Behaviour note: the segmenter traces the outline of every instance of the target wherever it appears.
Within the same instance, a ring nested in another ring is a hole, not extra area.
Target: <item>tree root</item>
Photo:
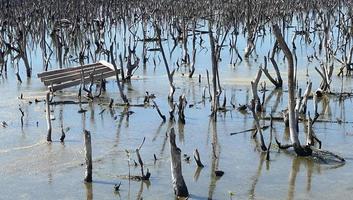
[[[287,149],[291,147],[293,147],[293,145],[291,144],[284,144],[284,145],[279,142],[276,136],[275,139],[275,140],[280,150],[281,149]]]
[[[343,164],[345,163],[345,159],[342,157],[334,153],[329,151],[316,148],[312,146],[307,145],[303,145],[299,147],[292,144],[282,144],[275,138],[277,144],[280,150],[281,149],[287,149],[291,147],[293,147],[295,152],[297,156],[308,157],[312,157],[310,158],[316,159],[323,163],[327,164],[338,163]]]

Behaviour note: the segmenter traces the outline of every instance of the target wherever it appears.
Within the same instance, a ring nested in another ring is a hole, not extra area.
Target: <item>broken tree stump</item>
[[[204,166],[201,161],[200,156],[198,150],[199,149],[195,149],[194,153],[193,154],[195,161],[197,164],[197,166],[203,168]]]
[[[85,158],[86,168],[84,181],[87,182],[92,182],[92,152],[91,139],[91,135],[89,131],[85,130],[84,131],[84,142],[85,146],[84,150],[85,154]]]
[[[50,102],[49,98],[50,100],[50,92],[47,92],[46,95],[46,112],[47,128],[48,128],[47,131],[47,141],[50,142],[52,141],[51,136],[52,129],[50,115],[50,105],[49,100]]]
[[[188,197],[189,195],[188,190],[183,177],[182,175],[181,156],[181,150],[176,146],[175,137],[175,132],[173,127],[170,132],[170,139],[171,159],[171,167],[172,181],[174,192],[174,193],[178,198],[181,197]]]

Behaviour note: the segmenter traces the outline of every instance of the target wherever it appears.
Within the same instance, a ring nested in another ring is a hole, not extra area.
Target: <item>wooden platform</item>
[[[82,72],[83,74],[83,78],[85,83],[90,82],[91,80],[91,75],[93,76],[93,80],[95,81],[107,78],[115,75],[115,71],[113,65],[103,60],[96,63],[79,66],[62,69],[48,71],[37,74],[38,78],[43,82],[45,86],[47,86],[49,90],[55,92],[55,91],[78,85],[82,82]]]

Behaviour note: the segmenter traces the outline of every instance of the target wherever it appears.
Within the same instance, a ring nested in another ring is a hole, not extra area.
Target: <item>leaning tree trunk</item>
[[[271,27],[273,28],[273,32],[277,40],[279,47],[281,48],[285,55],[287,59],[288,65],[288,98],[289,122],[290,138],[295,151],[297,155],[302,156],[306,156],[311,155],[312,152],[310,148],[303,148],[300,143],[298,135],[297,124],[297,123],[295,115],[295,110],[294,110],[296,102],[295,101],[295,90],[296,86],[294,80],[294,69],[293,58],[292,54],[287,45],[285,41],[277,24],[275,24]]]
[[[173,77],[174,71],[170,72],[170,71],[167,59],[166,58],[162,43],[161,36],[161,30],[157,24],[154,25],[154,26],[156,34],[157,34],[157,43],[160,49],[166,69],[168,77],[170,87],[170,91],[168,95],[168,98],[170,102],[173,102],[173,96],[175,91],[175,87],[173,83]]]

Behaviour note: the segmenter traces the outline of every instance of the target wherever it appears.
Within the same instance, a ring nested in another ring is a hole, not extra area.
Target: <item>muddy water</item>
[[[268,50],[272,48],[274,37],[268,34],[263,42],[259,42],[256,51],[258,55],[235,65],[229,65],[230,55],[226,46],[222,52],[220,66],[220,78],[227,95],[229,112],[219,113],[218,122],[214,122],[209,118],[211,106],[208,97],[203,103],[202,98],[203,89],[207,86],[206,69],[211,70],[210,50],[200,49],[197,54],[195,78],[190,79],[183,75],[187,71],[182,67],[175,73],[176,97],[185,93],[189,105],[185,111],[186,119],[185,125],[174,122],[163,123],[155,109],[150,106],[142,107],[130,107],[131,115],[125,115],[126,111],[121,107],[108,108],[107,104],[112,97],[117,102],[121,102],[114,79],[108,79],[107,92],[98,100],[81,106],[88,111],[83,114],[78,113],[79,105],[57,105],[52,107],[53,123],[53,141],[50,145],[46,141],[45,105],[43,101],[35,104],[34,99],[43,100],[46,89],[35,76],[30,79],[24,79],[22,84],[17,83],[14,73],[14,69],[10,67],[7,77],[0,77],[0,120],[6,122],[8,126],[0,128],[0,189],[1,199],[168,199],[174,199],[171,183],[169,142],[166,134],[172,126],[177,132],[177,144],[184,154],[191,157],[191,162],[182,161],[183,174],[192,199],[348,199],[353,191],[351,173],[352,169],[353,119],[351,113],[352,103],[350,99],[341,102],[335,97],[322,99],[319,104],[320,119],[333,122],[314,123],[314,131],[323,143],[323,148],[337,153],[346,159],[345,165],[323,164],[311,159],[295,157],[292,152],[281,151],[272,144],[270,161],[265,161],[265,155],[257,151],[257,141],[252,139],[249,132],[231,136],[230,133],[253,128],[254,122],[250,112],[242,113],[231,107],[229,101],[233,94],[235,104],[245,104],[252,98],[249,85]],[[146,91],[157,96],[155,100],[164,114],[168,115],[169,107],[167,102],[168,80],[159,53],[149,52],[150,59],[145,69],[141,66],[136,72],[130,84],[125,84],[124,89],[132,104],[142,104]],[[313,80],[313,88],[318,88],[321,80],[314,68],[319,63],[307,61],[306,56],[314,54],[313,50],[298,41],[297,47],[299,87],[305,88],[307,79]],[[84,169],[83,140],[82,129],[88,129],[92,134],[93,160],[93,184],[83,184]],[[262,80],[267,81],[267,90],[268,106],[264,116],[268,116],[272,107],[276,116],[286,107],[287,101],[286,85],[282,92],[274,89],[263,75]],[[141,168],[133,166],[133,160],[138,160],[133,152],[140,144],[144,136],[146,140],[141,150],[142,159],[152,175],[149,182],[128,181],[122,177],[129,175],[139,175]],[[289,142],[289,135],[282,122],[274,122],[274,133],[281,141]],[[74,87],[58,93],[54,100],[77,100],[76,96],[78,89]],[[42,69],[39,49],[30,52],[34,75]],[[199,149],[204,168],[198,169],[192,159],[192,154],[195,148]],[[277,58],[285,84],[287,67],[281,53]],[[175,60],[182,55],[179,45],[169,60],[171,67],[176,68]],[[331,91],[340,91],[341,81],[338,77],[333,76]],[[212,159],[212,145],[217,137],[218,160]],[[343,79],[345,91],[350,92],[352,88],[352,81],[349,77]],[[241,37],[238,44],[239,51],[243,56],[246,38]],[[65,144],[60,143],[61,125],[67,130]],[[216,168],[225,172],[223,177],[217,178],[212,174]],[[113,185],[122,182],[120,192],[113,192]],[[167,52],[173,45],[172,41],[163,42]],[[301,123],[300,128],[301,140],[305,141],[304,127]],[[21,124],[19,106],[24,110],[23,127]],[[267,129],[264,133],[266,143],[270,140]],[[309,99],[309,109],[313,114],[313,102]],[[209,42],[206,34],[203,38],[207,47]],[[125,151],[131,151],[130,160]],[[198,83],[198,73],[203,79]],[[334,123],[339,119],[346,123]],[[140,44],[137,55],[141,55]],[[155,67],[152,58],[157,59]],[[18,99],[22,92],[24,99]],[[153,154],[159,159],[155,162]],[[24,72],[22,67],[21,74],[24,78]],[[53,69],[57,63],[53,60]],[[268,120],[260,124],[269,124]]]

